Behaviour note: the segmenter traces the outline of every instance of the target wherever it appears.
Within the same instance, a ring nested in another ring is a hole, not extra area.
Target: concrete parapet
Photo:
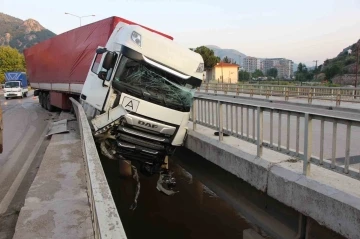
[[[233,137],[224,137],[223,141],[219,142],[213,130],[197,125],[197,131],[189,130],[189,134],[185,146],[192,151],[247,182],[251,185],[284,204],[295,209],[299,212],[314,219],[319,223],[347,238],[360,238],[360,193],[358,189],[360,186],[360,181],[318,166],[312,164],[311,175],[306,178],[302,173],[302,161],[284,154],[267,149],[264,149],[263,158],[256,157],[256,145]],[[188,128],[192,128],[191,122]]]

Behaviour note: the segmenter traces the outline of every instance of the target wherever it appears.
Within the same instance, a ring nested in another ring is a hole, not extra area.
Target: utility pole
[[[318,60],[316,60],[312,61],[316,63],[314,71],[317,71],[317,64]],[[317,79],[317,75],[315,72],[315,76],[314,77],[316,81]]]
[[[222,76],[221,75],[222,81],[222,85],[224,83],[223,80],[223,62],[220,62],[221,66]]]
[[[355,88],[354,95],[355,100],[356,98],[356,93],[357,95],[356,89],[357,87],[358,73],[359,57],[359,49],[360,39],[357,43],[357,53],[356,68],[355,82],[354,86]]]

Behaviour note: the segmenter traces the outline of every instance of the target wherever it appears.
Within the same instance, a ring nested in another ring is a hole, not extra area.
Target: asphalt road
[[[195,96],[207,99],[217,100],[221,100],[229,102],[245,104],[257,106],[268,107],[279,109],[313,113],[313,114],[333,116],[344,119],[344,118],[358,120],[360,119],[360,112],[355,110],[337,110],[336,108],[328,109],[304,105],[295,105],[293,104],[255,100],[248,98],[237,98],[226,96],[218,96],[210,94],[198,93]],[[350,163],[352,168],[359,169],[360,165],[360,127],[352,126],[351,130],[350,153]],[[337,127],[336,144],[336,165],[344,165],[346,138],[346,126],[339,123]],[[324,126],[324,160],[330,160],[332,156],[332,146],[333,126],[331,122],[326,122]],[[312,134],[313,140],[312,151],[312,155],[320,157],[320,133],[321,125],[319,120],[314,120]],[[296,116],[290,116],[290,149],[296,150]],[[264,112],[263,124],[264,140],[270,142],[270,112]],[[286,147],[287,133],[287,116],[282,113],[281,122],[281,145]],[[276,145],[278,141],[278,131],[279,127],[278,120],[278,114],[274,112],[273,125],[273,141]],[[304,133],[305,125],[302,116],[300,119],[300,131],[299,140],[300,152],[302,152],[304,147]],[[228,116],[224,108],[224,127],[231,130],[231,124],[230,107],[228,107]],[[238,132],[241,133],[241,114],[239,109],[237,117],[234,112],[232,117],[233,121],[233,132],[236,131],[235,127],[236,117],[238,122]],[[251,109],[249,111],[249,134],[252,139],[253,133],[253,113]],[[247,125],[246,114],[246,107],[243,110],[243,134],[247,135],[246,123]],[[208,108],[202,112],[208,112],[208,115],[215,115],[215,105],[214,109]],[[255,124],[255,136],[257,135]],[[213,120],[210,116],[210,123]]]
[[[5,100],[2,93],[0,96],[0,101],[3,113],[3,122],[4,130],[3,135],[4,149],[2,154],[0,154],[0,239],[12,238],[19,212],[24,203],[25,197],[37,172],[49,141],[43,136],[47,131],[47,126],[50,120],[57,117],[57,113],[50,113],[43,109],[39,105],[37,97],[33,98],[31,91],[27,98]]]

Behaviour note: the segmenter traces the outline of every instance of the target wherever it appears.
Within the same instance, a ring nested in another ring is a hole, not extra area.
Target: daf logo
[[[155,129],[155,128],[159,127],[157,125],[148,123],[140,120],[139,119],[138,124],[139,124],[143,126],[144,126]]]

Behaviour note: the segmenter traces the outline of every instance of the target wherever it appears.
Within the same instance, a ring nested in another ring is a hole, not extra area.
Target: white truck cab
[[[14,97],[27,97],[28,91],[28,87],[27,80],[25,72],[6,72],[5,74],[4,95],[5,99],[11,98]]]
[[[24,87],[22,82],[20,81],[7,81],[9,82],[5,82],[4,89],[4,95],[5,99],[8,99],[14,97],[27,97],[28,89],[27,87]]]
[[[204,63],[200,55],[164,37],[136,25],[129,25],[119,22],[105,46],[99,46],[94,58],[80,96],[81,102],[90,121],[95,136],[100,142],[101,152],[112,159],[123,158],[140,163],[142,169],[151,174],[159,171],[164,162],[165,157],[172,154],[177,146],[182,146],[187,132],[187,127],[194,94],[197,87],[201,86]]]

